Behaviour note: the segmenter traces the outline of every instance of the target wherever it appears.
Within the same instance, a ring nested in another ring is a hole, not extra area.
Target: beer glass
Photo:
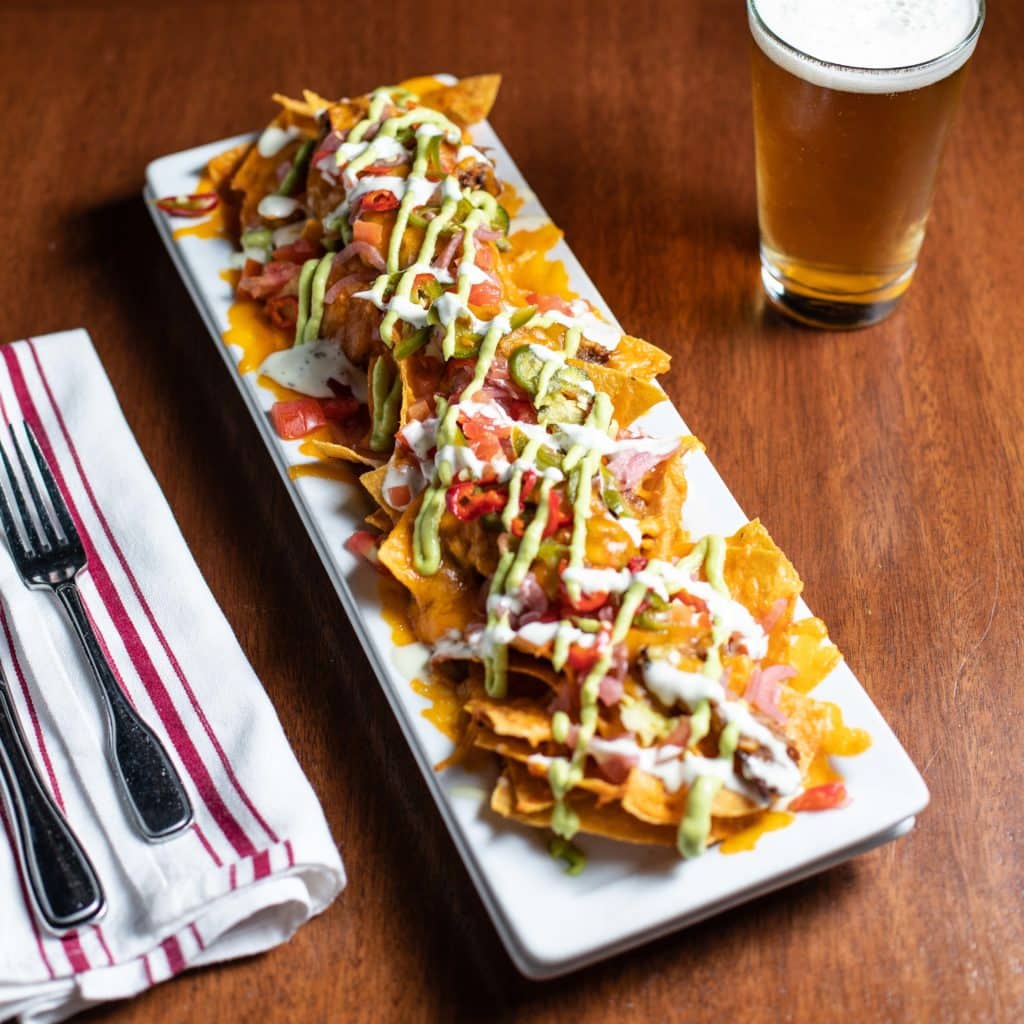
[[[923,239],[941,154],[951,127],[966,70],[984,19],[983,0],[746,0],[752,39],[752,78],[762,282],[771,303],[785,314],[814,326],[843,329],[863,327],[883,319],[895,309],[912,278]],[[834,54],[845,56],[844,63],[826,59]],[[942,49],[924,60],[930,46]]]

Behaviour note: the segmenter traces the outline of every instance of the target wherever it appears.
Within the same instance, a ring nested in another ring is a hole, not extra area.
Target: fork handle
[[[60,933],[97,919],[104,909],[104,895],[93,866],[41,780],[20,727],[7,686],[0,681],[0,771],[6,784],[26,874],[39,915],[50,929]]]
[[[138,714],[121,689],[96,636],[75,583],[71,582],[56,586],[56,593],[72,621],[104,698],[108,720],[111,759],[123,790],[141,832],[150,842],[171,838],[189,826],[193,818],[193,810],[184,786],[166,751],[154,733]]]

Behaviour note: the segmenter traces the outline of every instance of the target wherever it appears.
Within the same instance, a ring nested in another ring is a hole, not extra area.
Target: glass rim
[[[820,58],[807,53],[781,37],[765,22],[757,8],[757,0],[747,0],[746,4],[748,12],[755,19],[758,26],[772,41],[797,59],[808,61],[824,68],[872,76],[878,76],[894,74],[910,74],[927,70],[950,59],[960,53],[966,48],[975,44],[984,22],[986,13],[986,0],[977,0],[978,10],[976,18],[970,30],[956,45],[941,54],[922,62],[914,64],[880,68],[838,63]]]

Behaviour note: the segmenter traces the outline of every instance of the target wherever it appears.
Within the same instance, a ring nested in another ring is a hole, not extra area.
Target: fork
[[[8,487],[17,508],[21,528],[20,532],[3,487],[0,487],[0,520],[12,557],[25,584],[32,589],[51,589],[68,614],[91,668],[106,710],[109,758],[125,799],[141,834],[149,841],[167,840],[190,826],[193,816],[192,806],[180,778],[167,753],[151,728],[144,722],[122,690],[89,620],[75,578],[87,565],[87,557],[75,523],[30,427],[24,421],[21,425],[53,510],[46,507],[12,423],[7,425],[26,489],[22,488],[1,442],[0,455]]]
[[[97,919],[105,909],[104,895],[92,864],[46,788],[34,763],[18,720],[6,679],[0,670],[0,774],[6,786],[18,841],[19,853],[36,907],[45,924],[53,931],[61,933]]]

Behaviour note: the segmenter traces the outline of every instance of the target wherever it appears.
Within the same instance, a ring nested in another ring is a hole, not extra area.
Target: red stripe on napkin
[[[193,822],[192,829],[199,841],[216,865],[218,867],[222,867],[223,863],[201,828],[198,822]]]
[[[257,881],[269,876],[271,872],[270,857],[270,850],[264,850],[257,854],[253,859],[254,871],[254,880]]]
[[[90,969],[90,965],[79,938],[77,932],[71,932],[61,937],[62,945],[74,974],[82,973]]]
[[[34,431],[80,534],[89,564],[89,571],[97,590],[174,747],[206,806],[227,840],[240,856],[250,856],[256,848],[223,800],[153,663],[79,514],[44,425],[29,391],[13,346],[2,346],[2,353],[22,415]],[[87,480],[78,466],[83,483]]]
[[[107,959],[109,966],[113,966],[115,961],[111,951],[108,946],[100,926],[95,926],[95,933],[101,947]]]
[[[169,968],[172,976],[175,976],[184,971],[187,965],[177,938],[172,936],[162,941],[161,946],[167,958]]]

